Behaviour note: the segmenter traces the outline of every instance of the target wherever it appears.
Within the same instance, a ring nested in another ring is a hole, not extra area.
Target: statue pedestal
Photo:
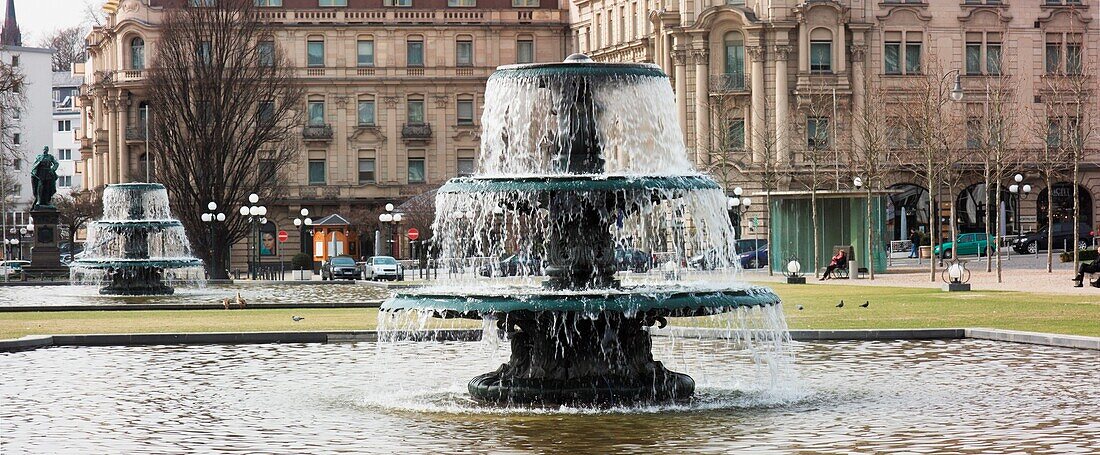
[[[51,207],[41,207],[35,206],[30,213],[35,227],[33,248],[31,254],[31,264],[23,268],[29,277],[68,277],[69,273],[68,268],[60,263],[60,252],[58,244],[59,231],[58,226],[58,211]]]

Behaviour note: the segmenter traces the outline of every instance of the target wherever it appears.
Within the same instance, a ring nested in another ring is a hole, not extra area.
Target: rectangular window
[[[987,74],[996,76],[1001,74],[1001,43],[986,43],[986,68]]]
[[[425,162],[424,158],[408,158],[408,183],[421,183],[425,182]]]
[[[318,0],[318,6],[323,7],[342,7],[347,6],[347,0]]]
[[[476,0],[448,0],[448,7],[476,7]]]
[[[982,146],[981,123],[980,119],[974,118],[967,119],[967,136],[966,143],[968,149],[980,149]]]
[[[376,124],[375,107],[375,102],[372,100],[360,100],[358,103],[358,126],[373,126]]]
[[[901,74],[900,52],[901,46],[901,42],[889,42],[885,44],[884,53],[884,74],[893,75]]]
[[[424,66],[424,45],[423,41],[417,40],[411,40],[407,42],[407,66],[412,67],[420,67]]]
[[[310,159],[308,163],[308,176],[310,185],[324,185],[326,181],[326,161],[323,159]]]
[[[375,158],[360,158],[358,161],[358,178],[360,184],[371,184],[376,182]]]
[[[373,40],[359,40],[357,43],[357,65],[360,67],[371,67],[375,66],[375,59],[374,44]]]
[[[310,126],[321,126],[325,125],[325,105],[324,101],[309,101],[308,106],[308,120]]]
[[[1061,72],[1061,42],[1048,42],[1046,45],[1046,52],[1045,67],[1047,75],[1057,74]]]
[[[307,42],[307,65],[310,67],[321,67],[325,66],[324,58],[325,48],[324,41],[318,40],[311,40]]]
[[[18,55],[13,55],[11,58],[11,66],[15,67],[19,67],[20,60]]]
[[[810,71],[816,73],[824,73],[831,72],[832,45],[831,41],[813,41],[810,46]]]
[[[275,185],[277,178],[277,171],[274,160],[270,159],[260,159],[258,162],[257,172],[258,170],[258,181],[263,185]]]
[[[735,119],[730,122],[727,139],[727,148],[731,150],[743,150],[745,147],[745,124],[744,119]]]
[[[19,133],[13,133],[13,144],[17,144],[15,145],[21,144],[21,134]]]
[[[212,61],[212,46],[210,42],[204,41],[199,43],[197,50],[197,54],[199,62],[203,64],[209,65]]]
[[[1081,73],[1082,67],[1082,62],[1081,45],[1076,43],[1070,43],[1066,45],[1066,74],[1076,75]]]
[[[534,63],[535,59],[534,40],[525,39],[525,40],[517,40],[517,63],[521,64]]]
[[[1061,139],[1062,135],[1061,126],[1061,122],[1057,119],[1050,119],[1048,122],[1048,130],[1047,145],[1051,148],[1057,148],[1061,146]]]
[[[474,175],[474,171],[475,167],[473,158],[458,158],[457,163],[457,170],[458,176],[463,177],[470,176]]]
[[[457,103],[457,116],[459,125],[474,125],[474,115],[473,100],[459,100]]]
[[[540,7],[540,4],[539,0],[512,0],[512,7]]]
[[[72,149],[58,149],[58,159],[61,160],[72,160]]]
[[[58,177],[58,181],[57,182],[59,187],[67,188],[72,186],[72,176],[63,175]]]
[[[472,41],[466,40],[461,40],[456,43],[456,62],[457,66],[472,66],[473,62],[473,45]]]
[[[966,44],[965,52],[966,68],[966,74],[971,75],[981,75],[981,43],[970,42]]]
[[[260,41],[257,46],[258,65],[265,67],[274,67],[275,53],[274,41]]]
[[[424,123],[424,100],[408,100],[407,123],[413,125],[420,125]]]
[[[921,70],[921,42],[907,42],[905,49],[905,70],[906,74],[913,75],[920,74]]]
[[[261,7],[282,7],[282,0],[256,0],[254,5]]]
[[[62,120],[57,122],[58,127],[57,131],[62,132],[67,132],[71,131],[71,120]]]
[[[384,0],[384,6],[410,7],[412,6],[412,0]]]
[[[12,165],[13,169],[17,171],[21,170],[22,168],[22,160],[17,158],[13,160]]]
[[[257,109],[257,121],[259,126],[268,126],[273,125],[275,113],[275,106],[273,102],[267,101],[269,102],[259,102]],[[322,108],[322,117],[323,115],[323,106]]]
[[[830,136],[829,129],[829,123],[828,118],[822,117],[811,117],[807,119],[807,131],[808,147],[815,150],[822,150],[828,148]]]

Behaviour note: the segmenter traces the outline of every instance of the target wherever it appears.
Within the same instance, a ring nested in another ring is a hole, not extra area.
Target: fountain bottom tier
[[[645,327],[655,324],[665,325],[663,318],[629,317],[617,312],[605,312],[597,315],[550,311],[532,312],[510,313],[498,323],[511,343],[511,359],[497,370],[473,378],[468,385],[471,396],[480,401],[489,403],[531,405],[584,404],[617,404],[647,402],[673,402],[689,399],[694,391],[695,381],[687,375],[670,371],[653,359],[650,335]]]
[[[164,283],[164,268],[149,266],[140,266],[111,272],[107,274],[109,282],[106,286],[100,289],[100,294],[105,295],[170,295],[174,293],[174,288]]]

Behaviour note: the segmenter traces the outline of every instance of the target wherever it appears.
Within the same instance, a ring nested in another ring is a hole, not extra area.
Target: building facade
[[[291,59],[307,92],[301,108],[307,114],[302,130],[303,147],[291,171],[285,198],[269,209],[270,230],[289,231],[290,254],[297,251],[299,231],[290,224],[302,208],[308,208],[314,220],[336,212],[357,221],[355,216],[429,191],[451,177],[472,173],[480,141],[480,115],[487,77],[498,65],[542,61],[561,61],[566,55],[567,12],[557,0],[411,0],[267,0],[260,2],[260,18],[274,25],[274,43]],[[105,26],[95,28],[86,40],[89,53],[81,99],[81,173],[85,189],[144,179],[145,153],[143,122],[147,115],[171,115],[146,104],[144,80],[156,50],[159,24],[171,2],[159,0],[107,0]]]
[[[885,99],[905,101],[908,91],[928,73],[960,72],[965,95],[959,106],[972,119],[982,110],[989,82],[1003,74],[1011,75],[1020,122],[1043,118],[1048,77],[1083,72],[1095,91],[1100,51],[1100,6],[1093,0],[1040,0],[1005,2],[998,0],[777,1],[733,0],[575,0],[570,15],[572,45],[599,61],[640,61],[658,64],[671,76],[686,141],[700,168],[733,175],[727,185],[759,189],[758,175],[765,162],[776,163],[782,173],[776,191],[807,189],[803,152],[825,130],[826,146],[843,156],[859,137],[853,134],[853,107],[862,106],[868,96],[867,80],[889,95]],[[891,169],[883,186],[893,191],[887,208],[888,238],[905,239],[907,227],[927,227],[929,189],[918,177],[889,162]],[[1036,163],[1026,161],[1018,166],[1033,194],[1021,201],[1005,191],[1008,232],[1032,230],[1046,223],[1046,186],[1034,170]],[[958,223],[962,232],[979,232],[984,226],[985,189],[978,171],[965,175],[957,193]],[[1095,227],[1100,191],[1100,173],[1096,170],[1098,142],[1095,133],[1085,147],[1089,150],[1081,183],[1082,220]],[[1067,220],[1072,209],[1072,182],[1060,181],[1053,185],[1057,221]],[[1044,148],[1041,134],[1020,134],[1016,147],[1035,151]],[[804,102],[811,97],[827,97],[833,106],[824,112],[806,113]],[[852,189],[842,157],[835,165],[841,190]],[[758,204],[752,217],[764,221],[765,204]],[[942,189],[931,188],[933,197]]]
[[[80,129],[81,119],[80,111],[76,104],[82,83],[82,76],[74,75],[70,72],[54,72],[52,88],[53,96],[53,131],[52,150],[60,164],[58,171],[58,194],[69,194],[82,188],[82,175],[76,172],[80,158],[80,144],[78,138],[81,133]]]

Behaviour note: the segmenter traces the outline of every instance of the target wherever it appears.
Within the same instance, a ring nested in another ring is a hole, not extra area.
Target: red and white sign
[[[408,238],[411,240],[417,240],[419,237],[419,231],[415,228],[410,228],[407,233]]]
[[[280,242],[286,242],[289,238],[287,231],[283,230],[282,230],[278,232],[278,237],[277,237]]]

